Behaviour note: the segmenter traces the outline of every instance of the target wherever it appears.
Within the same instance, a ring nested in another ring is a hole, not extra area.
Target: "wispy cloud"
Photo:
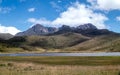
[[[12,9],[13,8],[5,7],[0,7],[0,13],[9,13]]]
[[[62,8],[56,3],[57,2],[52,1],[50,3],[53,8],[56,8],[54,9],[58,12],[60,12]],[[58,3],[62,2],[59,0]]]
[[[120,16],[117,16],[116,19],[118,21],[120,21]]]
[[[59,0],[58,1],[58,3],[61,3],[63,1]]]
[[[51,21],[49,21],[44,18],[37,19],[35,18],[30,18],[26,21],[34,24],[40,23],[38,24],[49,25],[51,24]]]
[[[35,10],[34,6],[33,8],[29,8],[28,11],[29,12],[34,12]]]

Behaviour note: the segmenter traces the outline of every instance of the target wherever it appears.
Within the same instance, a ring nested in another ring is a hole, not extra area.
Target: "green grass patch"
[[[94,66],[103,65],[120,65],[120,56],[106,56],[92,57],[64,57],[60,56],[62,57],[58,57],[50,56],[51,57],[47,56],[32,56],[26,57],[28,56],[22,57],[24,56],[18,57],[20,56],[15,57],[11,57],[5,56],[7,57],[2,57],[1,56],[0,61],[7,61],[22,62],[28,62],[40,64],[55,65],[86,65],[90,66],[90,65]]]

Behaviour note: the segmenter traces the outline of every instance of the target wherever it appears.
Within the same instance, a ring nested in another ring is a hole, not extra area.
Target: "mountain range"
[[[23,32],[18,33],[14,36],[25,36],[40,35],[55,35],[56,33],[56,35],[68,32],[79,33],[86,36],[95,36],[99,35],[112,33],[112,32],[106,29],[98,29],[93,25],[91,23],[87,23],[89,24],[80,25],[76,27],[71,27],[67,25],[63,25],[59,28],[51,27],[44,27],[43,25],[39,24],[37,24],[27,30]]]
[[[80,51],[87,52],[93,52],[97,51],[108,52],[113,52],[115,51],[120,52],[119,46],[120,44],[120,34],[118,33],[113,32],[106,29],[98,29],[97,27],[90,23],[88,23],[86,24],[80,25],[76,27],[71,27],[67,25],[62,25],[62,26],[58,28],[52,27],[46,27],[40,24],[37,24],[25,31],[18,33],[14,36],[10,35],[8,36],[4,36],[4,38],[2,33],[2,36],[0,33],[0,52],[4,52],[19,51],[17,52],[26,51],[30,51],[49,52],[53,51],[58,52],[82,52]],[[4,34],[4,35],[8,35],[9,34]]]

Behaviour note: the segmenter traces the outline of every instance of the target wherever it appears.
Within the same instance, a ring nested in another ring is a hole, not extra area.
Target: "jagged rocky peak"
[[[40,24],[36,24],[32,27],[44,27],[44,26]]]
[[[97,30],[97,27],[90,23],[86,23],[88,24],[79,25],[77,28],[77,29],[84,30],[90,30],[88,29],[93,30]]]
[[[40,33],[47,33],[48,32],[47,28],[40,24],[37,24],[35,25],[30,29],[37,33],[39,32]]]
[[[85,23],[87,24],[80,25],[76,27],[71,27],[67,25],[63,25],[58,29],[61,30],[79,30],[77,29],[82,30],[97,30],[97,27],[90,23]]]
[[[32,27],[33,28],[37,31],[45,32],[50,33],[57,31],[58,29],[54,27],[46,27],[40,24],[37,24]]]
[[[37,35],[45,35],[51,33],[53,33],[57,31],[57,29],[53,27],[44,27],[43,25],[39,24],[35,24],[34,26],[23,32],[17,33],[16,36],[24,36]]]

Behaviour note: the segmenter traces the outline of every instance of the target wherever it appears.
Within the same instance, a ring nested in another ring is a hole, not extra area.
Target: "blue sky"
[[[0,0],[0,33],[7,33],[16,34],[17,32],[24,31],[32,26],[37,23],[39,23],[45,26],[48,26],[59,27],[63,24],[65,24],[71,26],[77,26],[86,23],[90,23],[94,24],[97,28],[101,29],[105,29],[105,28],[115,32],[119,32],[120,34],[120,1],[118,0]]]

